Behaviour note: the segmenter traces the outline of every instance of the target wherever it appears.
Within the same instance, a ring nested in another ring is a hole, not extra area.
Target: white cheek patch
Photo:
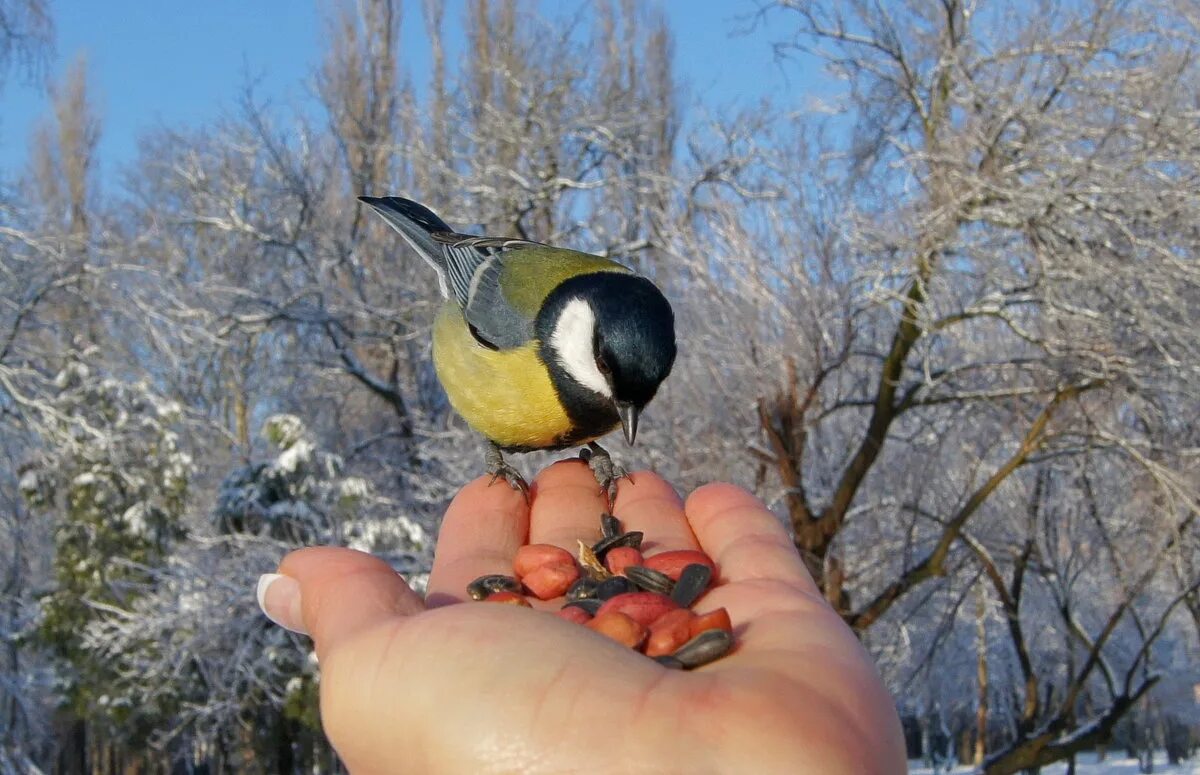
[[[595,327],[595,317],[590,305],[582,299],[575,298],[569,301],[558,318],[550,339],[550,345],[563,369],[580,384],[608,398],[612,398],[612,388],[597,367],[593,346]]]

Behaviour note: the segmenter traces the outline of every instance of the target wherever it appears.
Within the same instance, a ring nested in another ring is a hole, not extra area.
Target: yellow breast
[[[453,303],[446,303],[438,314],[433,331],[433,357],[436,371],[453,407],[471,427],[502,447],[549,447],[572,429],[571,421],[558,399],[548,372],[538,357],[536,340],[511,350],[495,351],[480,346],[471,335],[459,307]]]

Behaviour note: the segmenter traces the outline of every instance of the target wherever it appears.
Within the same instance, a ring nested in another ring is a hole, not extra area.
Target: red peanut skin
[[[690,637],[694,637],[704,631],[712,629],[721,629],[732,633],[732,627],[730,618],[726,609],[722,607],[705,614],[695,615],[690,624]]]
[[[663,615],[650,626],[649,633],[645,649],[645,654],[650,657],[671,654],[692,637],[691,630],[692,621],[694,616],[690,610],[684,609],[677,609]]]
[[[704,553],[696,550],[672,550],[645,558],[642,564],[646,567],[663,573],[672,579],[678,581],[683,570],[688,564],[702,564],[707,566],[713,571],[714,579],[716,575],[716,566],[712,559]]]
[[[492,593],[486,598],[484,602],[510,604],[527,607],[532,606],[526,598],[513,592],[504,590]]]
[[[620,612],[628,616],[642,626],[647,627],[663,615],[679,608],[678,604],[666,596],[653,592],[634,592],[617,595],[604,602],[597,613],[597,618],[607,612]]]
[[[640,551],[632,547],[616,547],[608,551],[605,556],[605,566],[609,572],[615,575],[623,575],[626,568],[630,566],[642,564],[643,557]]]
[[[587,624],[593,617],[584,610],[576,606],[569,606],[554,612],[556,616],[571,622],[578,624]]]
[[[584,625],[589,628],[606,636],[630,648],[637,649],[645,639],[648,631],[646,627],[625,614],[618,611],[600,612]]]
[[[513,565],[515,575],[522,580],[528,575],[538,568],[547,565],[573,565],[576,559],[567,551],[560,547],[549,544],[532,544],[520,547],[516,553]]]
[[[536,597],[541,600],[547,600],[564,595],[569,587],[580,578],[580,572],[575,563],[565,564],[542,565],[521,578],[522,583]]]

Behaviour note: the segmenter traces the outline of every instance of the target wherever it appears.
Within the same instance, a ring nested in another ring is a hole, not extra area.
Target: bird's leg
[[[580,458],[587,462],[597,481],[607,496],[609,504],[610,512],[615,501],[618,480],[625,478],[633,479],[624,468],[614,462],[611,456],[605,449],[595,442],[588,442],[587,448],[580,451]]]
[[[489,440],[487,452],[485,454],[485,462],[488,473],[493,474],[489,484],[494,484],[496,480],[502,478],[515,490],[519,490],[528,502],[529,498],[529,486],[518,470],[504,461],[500,447]]]

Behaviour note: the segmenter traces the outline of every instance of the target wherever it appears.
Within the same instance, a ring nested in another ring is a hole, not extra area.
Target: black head
[[[591,299],[596,315],[596,326],[593,342],[593,348],[598,368],[610,378],[614,396],[618,404],[631,404],[641,409],[653,398],[659,386],[670,373],[676,354],[673,311],[665,298],[649,280],[641,277],[609,273],[592,287]]]
[[[651,400],[671,370],[676,354],[673,314],[665,297],[649,280],[633,274],[602,272],[577,276],[562,283],[547,299],[535,323],[543,354],[569,412],[577,406],[591,406],[602,413],[608,429],[633,408],[632,419]],[[627,437],[633,434],[626,423]]]

